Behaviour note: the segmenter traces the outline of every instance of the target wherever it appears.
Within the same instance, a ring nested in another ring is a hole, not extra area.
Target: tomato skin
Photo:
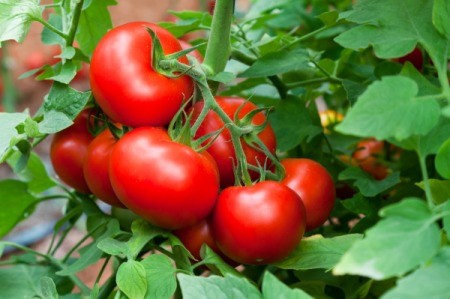
[[[83,171],[83,164],[89,144],[94,138],[90,133],[88,129],[88,120],[91,110],[87,109],[82,111],[74,121],[73,125],[55,134],[52,141],[50,149],[50,157],[54,170],[61,180],[69,186],[82,193],[91,193],[84,176]]]
[[[179,42],[171,33],[155,24],[144,22],[132,22],[117,27],[109,31],[99,42],[93,54],[90,69],[90,80],[92,91],[97,102],[104,112],[113,120],[128,126],[136,127],[141,126],[166,126],[181,106],[183,101],[189,99],[193,92],[194,87],[193,82],[187,75],[175,79],[166,77],[156,72],[151,65],[151,52],[152,42],[150,34],[146,31],[146,27],[151,28],[159,38],[165,54],[173,53],[182,50]],[[183,57],[180,61],[187,64],[187,59]]]
[[[124,205],[137,214],[154,225],[167,229],[178,229],[192,225],[204,219],[212,210],[216,201],[219,188],[219,180],[217,167],[211,157],[206,153],[198,153],[188,146],[171,141],[166,131],[160,128],[150,127],[142,127],[133,130],[124,135],[116,144],[111,154],[109,172],[112,185],[115,192]]]
[[[86,182],[91,192],[101,200],[110,205],[120,207],[124,207],[124,206],[113,191],[109,177],[109,166],[110,156],[113,148],[117,141],[108,129],[101,133],[89,144],[83,165],[83,171]]]
[[[286,186],[274,181],[263,181],[251,186],[235,186],[224,189],[219,197],[212,216],[212,225],[213,235],[219,248],[226,256],[239,263],[256,265],[273,263],[281,260],[291,253],[299,243],[304,233],[306,224],[305,211],[302,202],[297,194]]]
[[[325,168],[320,164],[313,160],[302,158],[291,158],[280,161],[285,169],[286,175],[280,183],[287,186],[293,190],[299,195],[305,207],[306,213],[306,230],[309,231],[317,228],[325,222],[329,216],[333,208],[335,200],[335,188],[333,180],[331,176]]]
[[[228,129],[224,129],[213,143],[207,150],[217,163],[220,175],[221,185],[222,188],[234,185],[235,179],[233,169],[233,164],[236,163],[236,157],[233,145],[231,139],[231,135]],[[243,105],[241,109],[237,116],[241,119],[249,112],[257,108],[256,105],[242,98],[232,97],[215,97],[218,104],[232,120],[236,111]],[[196,139],[221,129],[224,127],[224,123],[215,112],[209,111],[205,119],[199,128],[196,134]],[[242,141],[241,141],[248,163],[255,166],[258,166],[257,160],[263,166],[267,158],[265,154],[260,151],[254,149]],[[264,130],[258,134],[259,137],[273,155],[275,154],[276,146],[276,139],[275,134],[269,123]],[[193,112],[192,119],[193,124],[200,114],[204,104],[203,102],[198,102],[191,108]],[[262,112],[255,115],[252,120],[253,125],[262,125],[266,120],[266,116]],[[255,172],[251,172],[252,178],[256,179],[259,175]]]
[[[388,168],[376,157],[384,154],[384,142],[371,138],[369,139],[365,139],[359,142],[358,142],[356,151],[354,152],[352,156],[358,166],[377,180],[381,180],[387,177],[388,173]]]
[[[396,61],[402,64],[404,64],[408,61],[413,64],[416,69],[418,70],[422,70],[423,68],[424,61],[422,52],[421,51],[419,48],[414,48],[414,50],[402,57],[396,59]]]

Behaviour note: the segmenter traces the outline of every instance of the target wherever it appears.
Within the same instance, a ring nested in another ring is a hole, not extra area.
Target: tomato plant
[[[112,185],[115,192],[124,205],[143,218],[156,225],[168,229],[178,229],[192,225],[206,217],[214,206],[218,193],[219,178],[216,164],[207,153],[198,153],[185,145],[171,141],[166,132],[162,129],[149,127],[140,127],[126,134],[118,141],[111,153],[109,173]]]
[[[381,180],[385,178],[388,174],[388,170],[387,166],[383,162],[383,156],[385,144],[383,141],[379,141],[374,139],[367,139],[361,141],[357,143],[356,149],[352,156],[358,166],[376,179]]]
[[[225,128],[225,124],[221,119],[214,111],[209,111],[197,132],[196,137],[201,137],[222,130],[207,150],[217,163],[220,175],[221,185],[223,187],[232,186],[235,181],[233,166],[236,162],[236,157],[229,130]],[[224,97],[216,97],[217,104],[221,107],[228,116],[232,118],[237,114],[237,119],[242,119],[250,112],[258,108],[256,105],[242,98]],[[241,141],[246,158],[248,163],[255,166],[259,165],[264,165],[266,162],[271,163],[264,152],[254,148],[248,144]],[[276,144],[276,139],[273,130],[268,123],[263,130],[257,135],[272,154],[275,152]],[[251,125],[262,125],[267,121],[264,113],[260,112],[253,116],[251,120]],[[198,101],[192,108],[192,122],[193,124],[201,112],[204,104]],[[256,178],[258,174],[253,172],[253,177]]]
[[[182,50],[178,40],[169,32],[155,24],[143,22],[133,22],[116,27],[107,33],[98,44],[92,57],[90,72],[90,81],[93,94],[97,102],[107,115],[117,122],[130,126],[160,126],[167,125],[180,107],[182,103],[190,98],[193,92],[193,82],[188,76],[182,76],[175,78],[166,77],[156,72],[152,65],[152,40],[146,28],[151,28],[158,36],[165,54],[169,54]],[[181,62],[187,63],[186,57],[180,59]]]

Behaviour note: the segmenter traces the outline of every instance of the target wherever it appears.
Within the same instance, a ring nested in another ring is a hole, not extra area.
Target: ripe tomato
[[[189,55],[191,55],[195,58],[196,58],[198,62],[202,63],[203,61],[203,55],[196,49],[189,53]],[[185,41],[180,39],[179,42],[183,50],[186,49],[192,48],[193,46],[189,43]]]
[[[281,163],[285,169],[286,175],[281,184],[286,185],[297,193],[300,197],[305,207],[306,213],[306,230],[309,231],[321,226],[327,219],[331,212],[335,201],[335,187],[332,178],[328,172],[321,164],[309,159],[295,158],[281,160]]]
[[[408,61],[414,65],[417,70],[422,70],[424,61],[422,52],[421,51],[419,48],[414,48],[414,50],[406,55],[402,57],[396,59],[396,61],[402,64],[406,63]]]
[[[176,38],[166,30],[154,24],[145,22],[132,22],[117,27],[108,32],[99,42],[92,56],[90,71],[90,81],[93,94],[97,102],[105,113],[113,120],[128,126],[160,126],[167,125],[181,106],[183,101],[190,98],[194,89],[193,81],[186,75],[176,79],[167,77],[158,73],[153,69],[151,52],[152,42],[151,37],[146,28],[151,28],[159,38],[165,54],[173,53],[181,50],[181,46]],[[186,57],[180,59],[182,63],[187,63]]]
[[[173,232],[181,241],[183,244],[191,253],[197,260],[201,260],[200,251],[202,245],[205,244],[212,249],[215,253],[221,254],[213,238],[211,230],[209,220],[205,219],[191,226],[177,230]]]
[[[217,163],[220,175],[221,184],[222,188],[234,185],[235,179],[233,170],[233,166],[236,161],[236,157],[229,130],[225,129],[220,134],[207,151],[214,159]],[[233,119],[235,113],[243,104],[242,108],[237,116],[241,119],[249,112],[257,108],[254,104],[242,98],[224,97],[216,97],[216,101],[229,117]],[[225,124],[215,112],[210,110],[196,134],[196,138],[198,138],[214,132],[223,128]],[[257,150],[242,142],[243,147],[248,163],[255,166],[259,164],[263,166],[267,158],[263,152]],[[269,123],[264,130],[258,134],[259,137],[273,155],[276,149],[276,140],[274,132]],[[192,106],[193,114],[191,119],[193,124],[200,114],[204,104],[203,102],[199,102]],[[261,125],[267,120],[263,112],[256,114],[251,121],[255,125]],[[254,179],[258,177],[257,173],[253,171],[252,176]]]
[[[299,196],[289,188],[277,182],[271,181],[263,181],[251,186],[238,187],[234,186],[226,188],[220,195],[212,215],[212,225],[213,235],[218,246],[225,255],[237,262],[247,264],[267,264],[280,261],[292,252],[301,240],[305,230],[305,211]]]
[[[95,138],[88,146],[83,165],[83,170],[85,179],[90,190],[95,195],[101,200],[111,205],[119,207],[124,207],[114,192],[109,177],[109,166],[110,156],[113,148],[116,143],[116,140],[109,130],[105,130],[97,136]]]
[[[116,194],[125,206],[149,222],[160,227],[168,229],[178,229],[192,225],[204,219],[211,211],[216,201],[219,187],[219,178],[217,168],[212,158],[205,152],[200,154],[188,146],[171,141],[166,131],[160,128],[150,127],[142,127],[133,130],[124,135],[116,144],[111,154],[109,172],[112,185]]]
[[[56,173],[63,182],[80,192],[85,193],[91,193],[84,176],[83,171],[83,162],[87,152],[88,147],[93,138],[88,129],[88,120],[91,109],[86,109],[75,119],[73,125],[55,134],[52,141],[50,149],[50,158],[54,169]]]
[[[370,139],[365,139],[357,143],[357,148],[352,156],[358,166],[377,180],[381,180],[387,177],[388,173],[388,169],[386,165],[383,164],[379,158],[380,155],[383,155],[384,151],[384,142],[372,138]]]

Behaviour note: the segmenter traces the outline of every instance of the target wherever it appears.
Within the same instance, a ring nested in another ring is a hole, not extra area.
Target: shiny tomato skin
[[[305,231],[305,211],[299,196],[289,188],[277,182],[271,181],[264,181],[251,186],[234,186],[224,189],[220,195],[212,215],[212,226],[213,236],[220,250],[231,259],[239,263],[256,265],[273,263],[281,260],[289,255],[299,243]]]
[[[183,102],[191,97],[194,87],[193,82],[187,75],[176,78],[170,78],[157,73],[152,66],[151,56],[152,39],[146,28],[151,28],[159,38],[165,54],[181,51],[181,47],[178,41],[171,33],[155,24],[146,22],[132,22],[117,27],[109,31],[99,42],[93,54],[90,69],[90,81],[93,94],[97,102],[104,112],[113,120],[128,126],[136,127],[141,126],[163,126],[168,124]],[[184,57],[179,60],[184,63],[188,63],[187,59]]]
[[[116,144],[111,154],[109,172],[112,185],[115,192],[124,205],[137,214],[154,225],[167,229],[178,229],[192,225],[204,219],[211,211],[216,201],[219,188],[219,178],[216,164],[206,152],[198,153],[188,146],[171,141],[166,131],[160,128],[150,127],[140,127],[125,134]]]
[[[88,121],[90,110],[88,109],[81,112],[79,116],[74,120],[74,124],[67,128],[55,134],[52,141],[50,149],[50,158],[54,169],[56,173],[62,181],[79,192],[88,194],[91,193],[84,176],[83,169],[83,164],[89,144],[94,138],[90,133],[88,129]]]
[[[101,133],[89,144],[83,164],[83,173],[88,186],[92,193],[99,199],[110,205],[120,207],[124,207],[124,206],[113,191],[109,177],[109,162],[111,153],[113,148],[116,143],[116,139],[107,128]]]
[[[221,186],[223,188],[234,185],[235,181],[233,166],[236,161],[236,157],[229,130],[225,128],[213,143],[207,150],[217,163],[220,175]],[[243,105],[241,109],[237,116],[241,119],[249,112],[257,108],[256,105],[242,98],[234,97],[223,97],[217,96],[216,100],[218,104],[232,120],[236,111]],[[196,136],[198,138],[221,129],[224,127],[224,123],[215,112],[209,111],[204,121],[197,131]],[[267,158],[265,154],[249,146],[243,141],[241,141],[248,163],[255,166],[259,164],[263,166]],[[259,137],[273,155],[275,154],[276,146],[276,139],[275,134],[269,123],[264,130],[258,134]],[[199,102],[192,106],[193,113],[192,118],[192,124],[197,119],[203,107],[204,102]],[[263,124],[266,120],[266,116],[262,112],[257,114],[253,117],[252,122],[255,125]],[[259,175],[255,172],[250,173],[255,180]]]
[[[365,139],[358,142],[357,147],[352,157],[358,166],[377,180],[381,180],[387,177],[388,173],[388,167],[382,163],[378,156],[382,156],[384,152],[384,142],[377,140],[373,138],[368,138],[370,139]]]
[[[331,176],[323,166],[317,162],[309,159],[300,158],[281,159],[281,163],[285,169],[286,175],[280,183],[289,187],[297,193],[305,206],[306,214],[306,230],[309,231],[320,227],[328,218],[333,208],[335,200],[335,188],[333,180]]]

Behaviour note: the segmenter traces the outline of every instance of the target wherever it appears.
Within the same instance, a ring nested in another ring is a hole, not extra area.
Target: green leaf
[[[82,51],[89,56],[91,55],[100,39],[106,34],[108,30],[112,28],[112,21],[108,10],[108,6],[115,5],[118,3],[114,0],[105,0],[103,1],[92,1],[90,5],[82,11],[78,25],[78,31],[77,29],[76,39]]]
[[[259,59],[246,70],[242,73],[237,76],[241,78],[246,78],[265,77],[284,73],[300,69],[307,68],[309,63],[310,59],[308,55],[308,51],[303,48],[298,47],[291,50],[283,50],[275,52],[270,53],[264,56]]]
[[[381,205],[379,200],[375,200],[372,198],[368,198],[364,196],[360,193],[357,193],[356,195],[351,198],[344,200],[340,201],[341,204],[348,210],[356,214],[373,215],[377,213]]]
[[[286,151],[295,147],[301,143],[306,138],[311,138],[321,133],[323,128],[314,125],[306,107],[302,101],[285,99],[287,100],[280,101],[276,106],[273,112],[269,114],[269,121],[274,129],[277,140],[277,145],[280,151]]]
[[[432,19],[434,25],[438,31],[448,39],[450,39],[450,2],[446,0],[434,0],[433,12]]]
[[[208,299],[212,298],[219,299],[263,299],[257,288],[246,279],[236,277],[232,275],[227,275],[223,277],[213,275],[206,277],[191,276],[181,273],[177,275],[181,290],[184,299]]]
[[[25,168],[21,172],[16,173],[22,181],[28,182],[28,191],[34,194],[39,194],[57,185],[55,181],[49,176],[44,164],[41,159],[36,153],[32,152],[28,160]],[[8,159],[8,163],[12,166],[17,164],[21,156],[20,152],[16,152]]]
[[[0,112],[0,122],[1,126],[0,133],[0,163],[4,161],[6,157],[5,158],[5,153],[12,147],[21,140],[25,138],[25,136],[19,134],[15,127],[22,123],[29,117],[28,113],[10,113]]]
[[[430,186],[433,199],[436,204],[439,204],[444,202],[450,199],[450,180],[445,180],[429,179],[428,182]],[[423,190],[425,191],[424,181],[416,184],[418,186]]]
[[[442,248],[434,258],[428,263],[402,279],[398,280],[396,287],[390,290],[381,297],[383,299],[390,299],[405,298],[412,299],[435,298],[443,298],[450,294],[450,284],[448,283],[450,280],[450,247],[447,246]]]
[[[233,73],[227,72],[221,72],[207,79],[209,79],[218,82],[225,83],[229,83],[234,81],[235,80],[235,76]]]
[[[40,280],[41,287],[41,291],[45,299],[57,299],[59,298],[55,283],[54,282],[50,277],[42,277]]]
[[[39,6],[39,0],[23,0],[19,1],[15,0],[0,0],[0,42],[8,40],[14,40],[18,42],[22,42],[29,31],[30,25],[33,20],[40,19],[43,11],[43,8]]]
[[[387,207],[380,211],[380,214],[384,219],[380,221],[373,227],[366,231],[366,237],[363,239],[354,243],[352,247],[346,252],[332,272],[337,275],[350,274],[360,275],[379,280],[397,276],[401,276],[417,267],[435,255],[440,246],[440,231],[435,221],[425,202],[419,199],[409,198],[398,203]]]
[[[175,292],[177,287],[176,275],[176,270],[173,265],[171,260],[165,255],[153,254],[144,259],[141,263],[144,267],[146,272],[146,278],[148,287],[145,296],[146,299],[161,298],[159,299],[171,298]]]
[[[280,262],[275,264],[277,267],[285,269],[305,270],[312,269],[332,269],[337,264],[344,253],[358,240],[362,239],[362,235],[356,234],[347,235],[331,238],[325,238],[320,235],[316,235],[302,239],[299,245],[287,258]]]
[[[54,75],[50,77],[46,78],[47,79],[53,80],[64,84],[69,84],[76,75],[77,73],[77,68],[76,64],[72,61],[68,60],[63,63],[58,63],[54,68]]]
[[[38,202],[38,199],[36,198],[28,192],[28,185],[23,182],[10,179],[8,180],[0,181],[0,237],[6,235],[17,223],[25,218],[27,209]]]
[[[438,173],[443,177],[447,179],[450,179],[450,138],[440,146],[440,147],[437,153],[437,155],[435,159],[435,166]]]
[[[383,192],[400,183],[400,175],[397,171],[391,174],[383,180],[376,180],[370,175],[365,172],[361,169],[357,167],[350,167],[342,171],[339,175],[339,180],[355,180],[354,184],[364,196],[373,197]]]
[[[400,141],[405,139],[413,135],[425,135],[437,124],[441,112],[437,101],[428,99],[424,100],[417,98],[418,88],[416,83],[412,80],[408,78],[400,76],[383,77],[381,81],[377,81],[371,84],[368,88],[358,99],[356,103],[340,124],[336,126],[336,130],[342,133],[354,135],[362,137],[374,137],[379,140],[383,140],[392,137]]]
[[[65,41],[61,36],[50,30],[46,27],[44,27],[44,28],[41,35],[41,39],[43,43],[48,44],[58,44],[62,45],[66,42]],[[62,31],[62,18],[61,16],[54,13],[53,13],[49,15],[47,22],[59,30]]]
[[[417,43],[422,44],[433,58],[434,64],[440,69],[446,66],[448,43],[444,36],[439,33],[432,23],[432,14],[434,1],[426,0],[360,0],[354,5],[354,10],[346,14],[345,18],[349,21],[354,22],[361,25],[354,27],[338,36],[335,41],[347,48],[357,50],[373,46],[376,55],[381,58],[395,58],[404,56],[413,50]]]
[[[51,134],[62,130],[73,124],[72,120],[79,114],[86,104],[91,95],[91,92],[80,92],[72,88],[65,84],[55,82],[52,87],[43,105],[44,116],[44,120],[39,123],[39,129],[41,133]]]
[[[450,201],[448,201],[442,204],[442,209],[444,213],[446,213],[448,214],[444,216],[442,220],[443,220],[443,226],[446,233],[448,239],[450,239]]]
[[[238,276],[243,276],[241,272],[238,271],[227,263],[217,254],[209,247],[205,244],[203,244],[201,248],[200,254],[202,258],[203,263],[205,263],[213,272],[214,273],[219,273],[224,276],[227,274]]]
[[[51,297],[45,297],[41,290],[42,285],[41,280],[42,276],[52,280],[59,294],[69,294],[73,288],[73,283],[67,277],[59,277],[53,273],[57,270],[55,268],[37,265],[28,265],[21,264],[10,267],[0,268],[0,298],[53,298]]]
[[[264,299],[277,299],[281,298],[286,299],[312,299],[312,297],[303,291],[299,289],[292,289],[283,283],[279,280],[272,274],[270,272],[266,271],[264,275],[262,286],[262,293]]]
[[[127,243],[111,238],[105,238],[98,243],[97,247],[104,252],[110,255],[123,255],[127,253],[129,249],[128,248]]]
[[[138,219],[133,222],[131,228],[133,235],[127,243],[129,249],[128,254],[130,259],[134,259],[139,253],[142,249],[149,241],[158,236],[167,236],[168,234],[167,232],[157,227],[151,225],[143,219]]]
[[[144,299],[147,289],[146,271],[143,265],[135,260],[130,260],[126,262],[121,264],[117,272],[116,281],[117,285],[122,292],[130,298],[137,299]]]
[[[400,73],[401,76],[407,77],[415,81],[418,87],[418,96],[423,96],[439,94],[441,92],[439,87],[432,83],[418,70],[410,63],[406,63],[403,67]]]

